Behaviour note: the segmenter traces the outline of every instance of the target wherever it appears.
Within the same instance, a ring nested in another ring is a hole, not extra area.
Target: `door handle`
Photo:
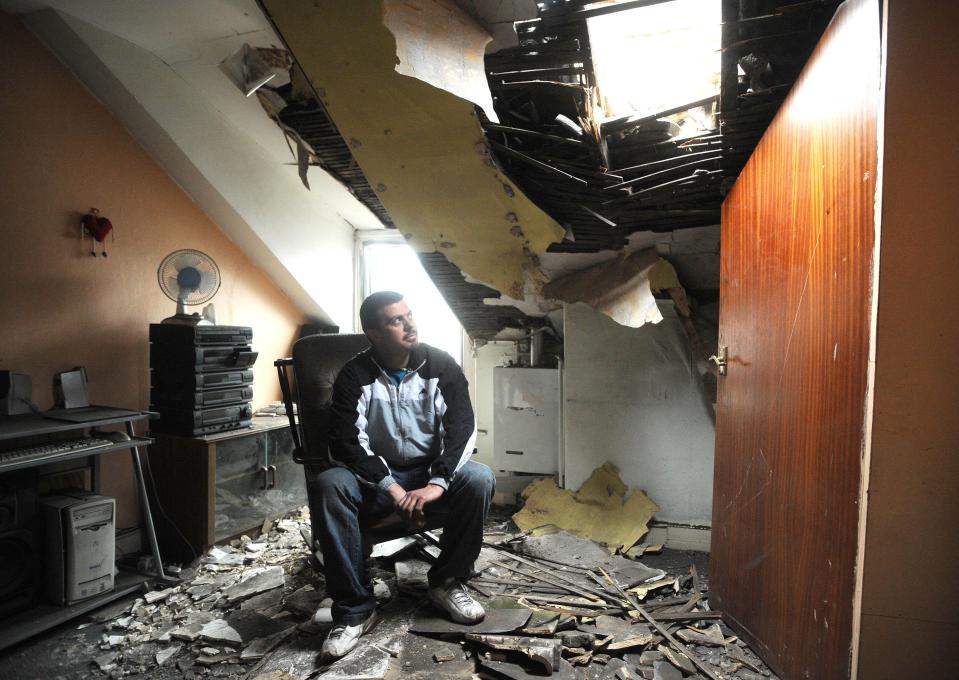
[[[708,360],[712,362],[717,366],[719,375],[726,375],[728,362],[727,360],[728,352],[728,348],[725,346],[719,346],[717,354],[710,356]]]
[[[269,481],[269,470],[267,466],[261,466],[260,471],[263,477],[261,489],[266,490],[271,487],[268,486]]]
[[[276,465],[271,464],[267,467],[271,474],[271,481],[269,487],[271,489],[276,488],[276,475],[277,469]]]

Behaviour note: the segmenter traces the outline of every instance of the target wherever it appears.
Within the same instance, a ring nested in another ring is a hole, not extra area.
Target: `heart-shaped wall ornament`
[[[95,226],[91,231],[91,233],[98,242],[103,242],[108,234],[112,231],[113,226],[110,220],[104,217],[98,217]]]
[[[98,242],[103,242],[105,238],[109,235],[113,228],[111,221],[108,218],[100,216],[99,210],[95,208],[91,208],[89,213],[84,215],[81,219],[81,224],[85,231]]]

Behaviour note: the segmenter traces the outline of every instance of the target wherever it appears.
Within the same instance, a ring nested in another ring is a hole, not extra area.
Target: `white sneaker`
[[[351,626],[337,624],[331,629],[321,647],[320,654],[323,659],[331,660],[343,657],[355,648],[360,637],[370,631],[380,619],[375,610],[366,620],[359,624]]]
[[[486,613],[482,605],[472,598],[462,583],[454,579],[448,579],[445,585],[429,589],[427,595],[428,601],[436,607],[447,613],[453,622],[464,624],[473,624],[478,623],[484,619]]]

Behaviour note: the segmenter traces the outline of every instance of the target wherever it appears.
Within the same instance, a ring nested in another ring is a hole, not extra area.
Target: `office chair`
[[[312,545],[309,552],[322,565],[322,559],[318,551],[317,533],[314,517],[318,491],[314,482],[318,474],[332,466],[329,450],[330,405],[334,381],[342,367],[354,356],[370,346],[364,334],[322,334],[303,337],[293,344],[292,358],[277,359],[275,363],[294,444],[293,460],[304,466],[308,499],[311,512]],[[383,517],[361,518],[365,555],[369,555],[376,543],[406,536],[417,535],[442,526],[443,515],[430,515],[426,526],[421,529],[412,530],[396,512]],[[298,414],[294,414],[294,400],[297,405]],[[431,537],[426,537],[424,541],[432,543]]]

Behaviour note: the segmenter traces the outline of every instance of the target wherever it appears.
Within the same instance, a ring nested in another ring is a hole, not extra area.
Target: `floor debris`
[[[180,570],[180,584],[144,592],[90,614],[87,627],[68,626],[57,634],[74,636],[55,655],[70,665],[42,677],[183,679],[228,678],[251,680],[471,680],[477,676],[513,680],[550,677],[556,680],[695,680],[758,680],[772,677],[762,661],[718,619],[721,613],[709,609],[707,561],[700,559],[698,571],[674,551],[646,555],[649,566],[618,554],[587,538],[563,531],[528,535],[503,516],[490,520],[483,549],[468,586],[488,610],[486,621],[473,627],[456,624],[437,614],[424,601],[428,563],[420,540],[395,544],[370,561],[371,580],[382,603],[380,624],[345,658],[325,667],[319,663],[319,648],[329,627],[330,604],[323,576],[310,566],[310,556],[298,530],[310,522],[306,510],[264,523],[265,533],[213,548],[196,563]],[[37,666],[29,643],[14,653],[27,670]],[[621,497],[614,478],[603,472],[597,478],[610,485],[610,497]],[[324,611],[327,623],[313,623],[316,610]],[[0,668],[8,668],[9,657],[0,657]]]

